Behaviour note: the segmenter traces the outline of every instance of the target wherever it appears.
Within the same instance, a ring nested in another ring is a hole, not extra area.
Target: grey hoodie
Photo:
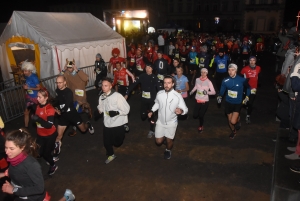
[[[288,93],[290,98],[295,98],[295,93],[292,89],[291,85],[291,81],[290,77],[291,73],[293,73],[295,67],[299,62],[300,64],[300,56],[296,57],[296,58],[293,65],[292,66],[292,67],[287,77],[283,87],[283,91],[287,92]]]

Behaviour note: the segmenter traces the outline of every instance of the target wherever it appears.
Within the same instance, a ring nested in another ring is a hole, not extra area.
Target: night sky
[[[103,3],[108,4],[109,4],[110,0],[53,0],[49,1],[49,0],[44,1],[38,0],[8,0],[8,1],[1,5],[1,9],[0,20],[1,23],[7,23],[11,16],[13,11],[15,10],[24,11],[42,11],[47,12],[48,10],[48,6],[53,5],[68,3],[79,2],[87,2],[103,4]],[[296,17],[300,8],[300,0],[286,0],[286,7],[285,11],[284,22],[291,22],[295,24],[296,24]]]

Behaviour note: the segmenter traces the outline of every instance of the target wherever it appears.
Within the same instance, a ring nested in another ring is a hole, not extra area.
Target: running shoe
[[[229,136],[230,139],[234,139],[236,135],[236,131],[232,131],[230,135]]]
[[[58,166],[56,165],[52,165],[54,166],[51,166],[48,173],[49,175],[53,175],[56,171],[58,168]]]
[[[300,167],[298,166],[292,166],[291,165],[290,170],[296,173],[300,173]]]
[[[235,125],[235,130],[240,130],[241,126],[241,122],[239,120]]]
[[[295,153],[291,153],[293,154],[285,155],[285,159],[286,158],[290,160],[299,160],[300,158],[300,156],[297,154]]]
[[[68,136],[72,137],[76,135],[77,134],[76,129],[74,130],[73,128],[68,134]]]
[[[85,122],[87,123],[89,127],[88,127],[90,134],[94,134],[94,129],[92,125],[89,121]]]
[[[124,126],[125,132],[129,132],[129,128],[128,124],[124,124]]]
[[[201,127],[198,127],[198,133],[202,133],[203,131],[203,126],[199,126]]]
[[[55,141],[55,146],[54,150],[55,154],[57,154],[58,155],[59,153],[60,155],[62,142],[60,141],[56,142]]]
[[[64,197],[66,200],[67,201],[74,201],[75,200],[75,196],[70,189],[66,189],[65,194],[64,192]]]
[[[296,147],[287,147],[288,150],[294,152],[296,151]]]
[[[167,148],[164,153],[164,159],[170,159],[171,157],[171,150],[167,150]]]
[[[247,116],[246,119],[246,124],[250,124],[251,123],[250,118],[250,116]]]
[[[153,135],[154,137],[154,132],[153,131],[149,131],[147,136],[148,138],[152,138]]]
[[[109,156],[105,162],[105,164],[107,164],[114,160],[116,157],[114,154],[110,156]]]
[[[54,157],[53,156],[53,161],[56,162],[60,159],[59,158],[58,156]],[[46,162],[47,165],[50,165],[49,162]]]

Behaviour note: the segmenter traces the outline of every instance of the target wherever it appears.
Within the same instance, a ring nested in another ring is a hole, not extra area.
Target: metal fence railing
[[[16,86],[15,83],[15,81],[13,77],[12,79],[6,80],[8,81],[0,82],[0,91],[2,91],[2,90]]]
[[[7,122],[16,118],[23,115],[23,114],[25,107],[25,92],[23,89],[22,84],[18,86],[12,87],[1,91],[0,94],[0,101],[1,99],[0,106],[0,114],[4,122]]]
[[[4,122],[8,122],[23,115],[25,108],[25,92],[23,89],[22,85],[18,85],[20,86],[15,86],[7,88],[7,87],[0,91],[0,115],[2,118]],[[56,79],[57,75],[49,77],[40,80],[42,85],[47,88],[47,89],[52,97],[55,97],[56,81]],[[90,66],[84,67],[79,69],[83,70],[89,77],[89,80],[86,86],[87,89],[94,87],[95,76],[94,71],[94,65]]]

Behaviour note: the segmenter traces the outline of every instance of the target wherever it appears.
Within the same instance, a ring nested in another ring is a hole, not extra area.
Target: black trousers
[[[252,114],[254,99],[255,101],[256,94],[251,94],[250,93],[249,100],[246,107],[247,109],[247,115],[251,115]]]
[[[125,96],[128,90],[128,87],[127,86],[119,85],[118,85],[118,92],[121,94],[123,95],[121,96]]]
[[[39,149],[39,153],[40,157],[43,157],[50,165],[51,166],[55,165],[54,164],[52,153],[52,152],[54,149],[56,139],[57,135],[57,132],[56,132],[49,136],[43,136],[37,135],[37,143],[40,147]]]
[[[289,139],[293,140],[298,138],[298,130],[293,127],[294,115],[296,107],[296,101],[289,98],[290,110],[290,124]]]
[[[98,74],[100,75],[96,75],[96,79],[95,80],[94,85],[96,88],[97,89],[101,88],[99,86],[100,79],[101,81],[103,77],[101,76],[103,75]]]
[[[208,108],[209,104],[209,102],[201,103],[197,103],[197,100],[195,100],[195,104],[193,114],[193,118],[198,118],[199,120],[199,126],[203,126],[204,120],[204,116]]]
[[[106,155],[109,156],[113,155],[114,153],[113,146],[118,147],[122,145],[125,138],[125,132],[124,125],[120,125],[122,126],[113,127],[109,128],[104,126],[103,134],[103,138],[104,146],[106,150]]]
[[[146,120],[147,118],[148,120],[148,113],[152,108],[154,104],[154,99],[151,99],[141,98],[141,109],[140,113],[142,121]],[[149,120],[150,122],[150,130],[154,132],[154,127],[156,120],[156,111],[151,117]]]

